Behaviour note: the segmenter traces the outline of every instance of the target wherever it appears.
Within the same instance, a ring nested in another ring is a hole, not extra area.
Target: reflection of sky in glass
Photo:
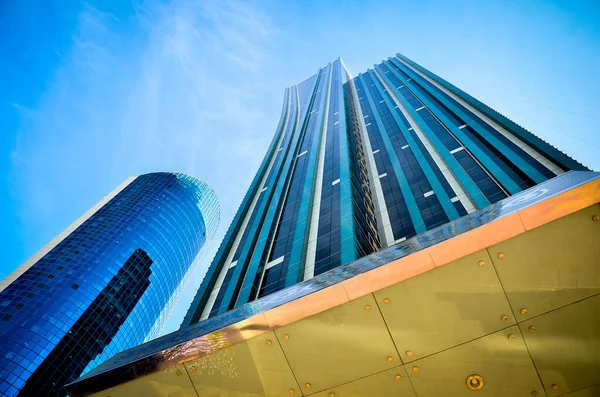
[[[46,357],[56,357],[53,347],[70,337],[77,346],[70,354],[75,362],[78,353],[99,345],[102,352],[87,367],[86,372],[114,354],[157,336],[169,315],[203,246],[214,235],[219,219],[219,206],[213,191],[206,184],[186,175],[166,173],[155,173],[139,176],[46,254],[0,294],[0,394],[13,395],[28,381],[33,382],[41,376],[36,370]],[[83,315],[93,319],[104,315],[102,327],[95,324],[77,325]],[[55,368],[62,373],[70,372],[66,366],[56,362]],[[45,375],[40,382],[46,384],[57,380]],[[67,379],[74,380],[80,373],[69,374]],[[87,331],[78,337],[73,336],[82,328]],[[97,312],[85,314],[92,305]],[[128,262],[130,271],[124,268]],[[142,267],[150,267],[144,273]]]

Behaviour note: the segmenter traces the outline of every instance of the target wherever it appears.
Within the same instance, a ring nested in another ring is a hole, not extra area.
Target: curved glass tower
[[[65,396],[64,385],[119,352],[156,337],[170,314],[204,246],[214,236],[221,212],[215,194],[205,183],[187,175],[172,173],[153,173],[130,178],[4,280],[0,284],[0,396]]]

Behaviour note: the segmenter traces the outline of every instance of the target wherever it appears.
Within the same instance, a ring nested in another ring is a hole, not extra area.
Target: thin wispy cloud
[[[194,278],[192,285],[197,286],[257,167],[272,136],[273,114],[267,114],[261,104],[261,91],[251,75],[260,71],[266,62],[271,30],[267,19],[244,2],[230,1],[178,1],[168,4],[157,1],[134,2],[133,20],[126,25],[121,18],[85,3],[77,17],[77,31],[72,35],[72,47],[62,54],[62,62],[38,108],[29,110],[29,120],[21,129],[13,156],[14,173],[12,179],[17,197],[21,198],[21,216],[25,228],[45,226],[56,234],[58,225],[66,226],[64,218],[74,219],[128,176],[159,170],[168,170],[184,172],[206,180],[216,191],[222,203],[223,223]],[[60,204],[65,200],[74,201],[77,212]],[[189,302],[194,291],[189,291],[183,300]]]

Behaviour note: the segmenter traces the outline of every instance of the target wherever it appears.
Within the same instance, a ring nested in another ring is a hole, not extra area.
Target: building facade
[[[208,185],[192,177],[174,173],[153,173],[130,178],[121,185],[24,264],[0,283],[0,396],[65,396],[64,385],[121,351],[156,337],[165,323],[203,248],[215,233],[220,214],[217,198]]]
[[[228,311],[346,264],[371,253],[401,242],[472,213],[568,171],[587,168],[507,118],[448,82],[402,55],[398,54],[352,79],[340,58],[307,80],[286,90],[282,114],[272,143],[183,322],[184,327]]]

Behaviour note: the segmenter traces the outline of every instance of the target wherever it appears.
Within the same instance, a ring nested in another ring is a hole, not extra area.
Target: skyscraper
[[[328,65],[307,80],[285,91],[283,111],[274,139],[201,285],[179,331],[118,354],[66,387],[73,397],[227,396],[404,397],[470,396],[473,390],[500,397],[582,395],[597,395],[600,369],[600,289],[598,240],[600,233],[600,173],[593,172],[492,109],[400,54],[351,79],[340,59]]]
[[[8,396],[65,396],[64,385],[118,352],[156,337],[170,314],[203,246],[213,237],[219,220],[219,208],[216,196],[206,184],[184,174],[154,173],[130,178],[105,198],[13,273],[0,283],[0,394]]]
[[[582,170],[586,168],[547,143],[456,87],[399,54],[352,79],[340,58],[305,81],[286,90],[283,111],[274,139],[184,321],[185,326],[224,312],[354,260],[382,248],[388,247],[459,218],[570,170]]]

